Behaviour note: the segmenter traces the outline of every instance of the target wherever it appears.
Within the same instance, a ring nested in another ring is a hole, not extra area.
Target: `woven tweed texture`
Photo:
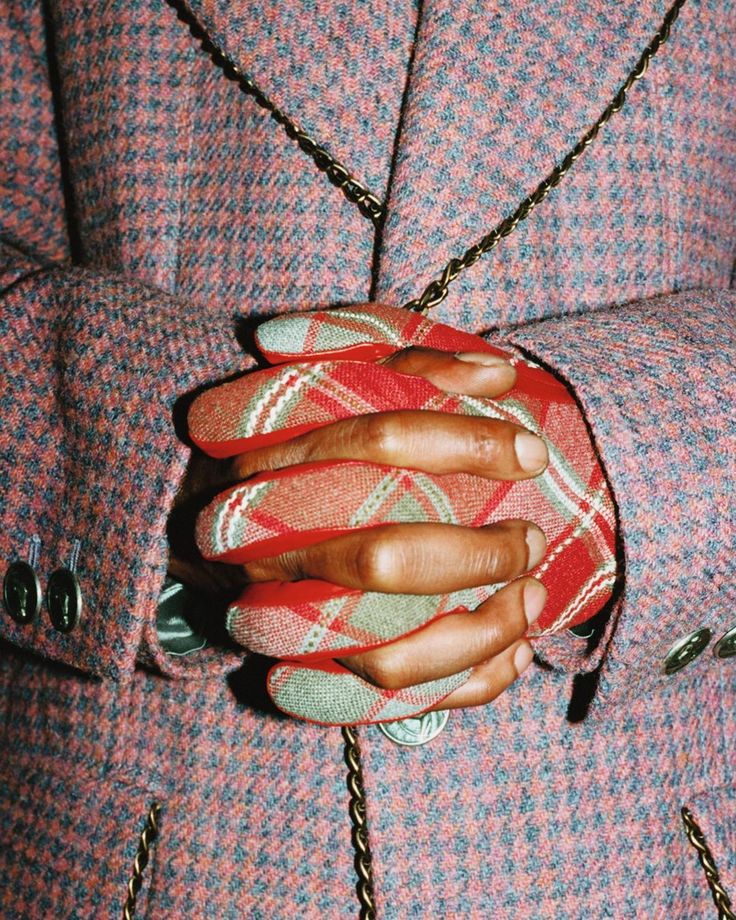
[[[603,110],[662,20],[666,2],[423,0],[352,0],[192,0],[191,8],[242,69],[387,203],[387,220],[380,237],[257,104],[223,76],[168,5],[137,1],[1,0],[0,5],[0,320],[3,384],[0,399],[0,569],[37,547],[39,580],[74,557],[85,603],[80,625],[66,637],[54,631],[45,613],[25,628],[0,614],[0,914],[9,920],[120,915],[143,818],[152,800],[162,801],[161,829],[140,893],[139,917],[354,918],[358,911],[340,732],[274,714],[263,692],[263,662],[239,649],[211,648],[179,660],[157,645],[154,608],[166,566],[166,518],[189,455],[172,425],[184,393],[248,369],[252,319],[370,301],[400,306],[530,192]],[[485,918],[710,920],[715,909],[700,866],[682,831],[678,809],[687,804],[701,823],[728,891],[734,896],[736,718],[734,660],[714,657],[713,642],[736,624],[734,417],[736,197],[736,61],[733,0],[688,0],[669,40],[616,116],[562,184],[497,250],[459,278],[434,318],[531,357],[565,379],[580,401],[617,501],[625,566],[622,592],[597,648],[565,631],[533,640],[540,662],[491,706],[454,714],[442,735],[420,749],[401,749],[370,726],[361,735],[378,918]],[[671,643],[704,625],[714,637],[701,656],[674,676],[661,673]],[[135,666],[143,642],[160,671]],[[597,678],[598,689],[583,721],[581,697]]]

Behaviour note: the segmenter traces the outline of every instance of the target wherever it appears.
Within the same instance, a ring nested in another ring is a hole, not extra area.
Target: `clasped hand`
[[[231,564],[249,586],[231,610],[230,631],[243,645],[289,661],[273,669],[269,682],[276,704],[300,717],[322,722],[375,721],[433,708],[467,707],[490,702],[508,687],[533,659],[525,633],[542,611],[547,592],[538,579],[523,576],[544,558],[545,534],[531,521],[511,517],[488,523],[489,482],[515,482],[539,476],[549,463],[545,440],[509,419],[483,416],[484,407],[513,388],[517,371],[506,359],[485,349],[453,353],[425,347],[394,348],[391,353],[375,362],[309,363],[256,372],[210,391],[196,401],[189,415],[192,436],[208,453],[228,459],[199,461],[197,477],[231,484],[200,516],[196,539],[205,558]],[[274,334],[260,337],[285,359],[286,317],[266,324]],[[346,696],[363,693],[360,701],[314,699],[342,694],[342,685],[323,681],[354,675]],[[303,340],[296,356],[332,350]],[[383,318],[399,312],[373,307],[364,315]],[[346,357],[362,356],[347,340]],[[343,311],[348,322],[362,310]],[[290,696],[279,691],[296,680]],[[287,619],[286,607],[300,610]],[[420,392],[405,400],[402,392]]]

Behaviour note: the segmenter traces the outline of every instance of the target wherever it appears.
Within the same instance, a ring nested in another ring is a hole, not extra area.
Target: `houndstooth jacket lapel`
[[[606,0],[536,0],[530,4],[512,0],[463,0],[461,10],[453,0],[427,0],[420,28],[388,204],[377,293],[377,298],[402,303],[418,294],[452,257],[458,256],[517,208],[602,114],[660,26],[669,5],[665,0],[611,3]],[[490,260],[484,260],[472,269],[481,291]]]
[[[603,112],[659,28],[670,4],[665,0],[624,0],[613,5],[605,0],[538,0],[527,4],[514,0],[407,0],[373,3],[361,0],[337,6],[324,0],[227,1],[190,0],[188,5],[209,36],[248,74],[265,94],[351,170],[354,176],[386,203],[387,215],[377,252],[375,299],[400,304],[416,296],[453,256],[459,255],[514,209],[558,163]],[[481,276],[487,262],[473,270]]]
[[[341,162],[380,199],[385,198],[392,157],[418,17],[417,0],[354,0],[341,4],[318,0],[191,0],[185,5],[213,43],[254,80],[260,91]]]

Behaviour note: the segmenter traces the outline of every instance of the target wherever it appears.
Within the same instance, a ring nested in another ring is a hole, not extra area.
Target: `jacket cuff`
[[[44,593],[51,573],[60,568],[73,569],[83,601],[78,624],[67,634],[54,627],[43,603],[35,621],[20,625],[7,615],[0,617],[0,635],[16,645],[96,675],[118,679],[133,671],[144,632],[154,620],[168,561],[166,526],[168,513],[190,453],[175,433],[174,408],[177,398],[200,385],[247,367],[253,362],[240,351],[234,333],[234,317],[222,311],[200,309],[125,278],[79,269],[56,269],[35,274],[15,284],[0,302],[0,333],[8,344],[8,367],[0,401],[7,452],[1,457],[0,480],[4,504],[0,549],[4,569],[15,560],[32,561]]]
[[[736,543],[736,454],[733,440],[736,429],[736,293],[729,291],[695,291],[643,301],[601,312],[548,320],[506,332],[508,341],[561,376],[574,391],[584,411],[617,502],[622,553],[623,592],[595,652],[588,651],[586,642],[563,634],[538,644],[539,655],[555,666],[579,672],[601,666],[599,699],[656,687],[727,664],[712,653],[716,641],[735,625],[733,548]],[[674,644],[701,629],[709,629],[712,639],[705,649],[675,675],[663,673]]]

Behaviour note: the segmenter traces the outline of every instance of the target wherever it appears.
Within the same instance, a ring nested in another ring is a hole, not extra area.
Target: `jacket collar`
[[[424,0],[418,18],[414,0],[351,0],[343,5],[324,0],[188,0],[192,12],[211,37],[275,103],[337,157],[378,197],[387,197],[388,216],[381,247],[377,297],[400,304],[418,294],[452,256],[459,255],[515,208],[567,153],[608,104],[659,27],[670,4],[664,0],[492,0]],[[324,194],[338,194],[326,184]]]
[[[599,118],[659,28],[669,5],[665,0],[533,0],[529,4],[518,0],[463,0],[461,15],[452,0],[428,0],[422,19],[387,210],[377,294],[378,299],[401,304],[421,293],[428,282],[437,277],[451,258],[459,256],[516,209]],[[480,301],[488,287],[488,274],[509,245],[518,246],[521,234],[458,278],[447,300],[434,315],[472,329],[481,312],[492,325],[493,309]],[[583,164],[566,181],[575,181]],[[605,131],[596,144],[605,145]]]
[[[186,5],[211,40],[246,74],[271,101],[347,167],[354,176],[382,201],[385,197],[411,52],[415,35],[418,0],[346,0],[345,4],[330,0],[187,0]],[[325,194],[339,194],[327,185]]]

